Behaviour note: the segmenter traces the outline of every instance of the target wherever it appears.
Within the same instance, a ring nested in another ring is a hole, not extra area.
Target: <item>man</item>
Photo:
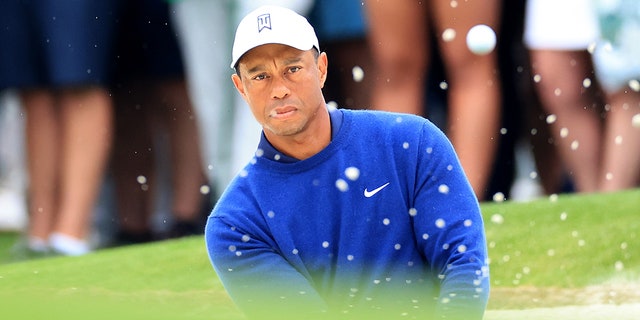
[[[205,233],[207,249],[214,268],[234,302],[251,318],[318,318],[329,319],[358,316],[381,318],[450,318],[481,319],[486,306],[489,290],[486,242],[478,203],[449,141],[431,122],[417,116],[376,111],[359,111],[328,108],[321,91],[327,74],[327,54],[320,52],[317,37],[306,19],[288,9],[266,6],[249,13],[237,27],[231,66],[237,71],[232,77],[235,87],[249,105],[255,118],[263,126],[263,134],[254,158],[228,186],[209,218]]]

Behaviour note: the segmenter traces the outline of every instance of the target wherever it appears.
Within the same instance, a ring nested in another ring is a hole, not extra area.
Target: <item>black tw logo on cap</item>
[[[264,29],[268,29],[270,30],[272,29],[271,22],[271,18],[269,13],[265,14],[263,14],[258,16],[257,19],[258,28],[258,32],[260,32]]]

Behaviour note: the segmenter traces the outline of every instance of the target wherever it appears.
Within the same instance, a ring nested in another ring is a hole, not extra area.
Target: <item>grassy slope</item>
[[[548,287],[581,287],[627,278],[638,280],[640,273],[640,200],[640,189],[615,194],[584,196],[560,196],[556,201],[552,198],[526,203],[487,204],[483,205],[491,262],[491,271],[493,286],[505,286],[526,285]],[[502,223],[493,222],[503,219]]]
[[[108,319],[210,319],[216,315],[215,319],[237,319],[241,318],[218,281],[208,261],[201,237],[188,238],[188,239],[155,243],[147,245],[108,249],[82,257],[59,257],[9,264],[0,266],[0,301],[8,307],[2,307],[2,314],[12,315],[11,319],[36,319],[40,318],[69,319],[103,318]]]
[[[19,237],[18,233],[12,231],[8,232],[4,231],[0,231],[0,265],[7,263],[12,261],[13,259],[11,252],[13,246]]]
[[[144,319],[241,319],[240,314],[235,310],[209,265],[201,237],[155,243],[147,245],[103,250],[87,256],[72,258],[61,257],[0,265],[0,308],[3,318],[12,319]],[[493,288],[558,287],[580,287],[627,279],[638,280],[640,273],[640,238],[640,189],[632,191],[605,195],[581,196],[560,196],[557,200],[543,199],[527,203],[489,203],[481,205],[485,217],[491,262],[492,282]],[[489,305],[501,305],[500,300]],[[494,298],[506,299],[505,295]]]

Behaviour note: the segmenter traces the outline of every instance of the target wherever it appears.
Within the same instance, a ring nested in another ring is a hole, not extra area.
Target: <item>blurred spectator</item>
[[[487,192],[482,200],[489,201],[496,199],[527,200],[540,196],[542,192],[538,176],[533,174],[536,170],[536,166],[531,149],[540,150],[536,139],[543,134],[537,130],[535,135],[531,134],[530,126],[536,127],[535,123],[530,123],[532,110],[539,106],[534,99],[535,95],[531,83],[528,51],[523,44],[524,20],[526,0],[501,0],[500,40],[497,44],[499,74],[502,88],[501,93],[502,108],[501,113],[500,138],[498,142],[498,147],[492,170],[492,174],[487,187]],[[549,145],[545,138],[543,146]]]
[[[253,157],[259,139],[261,128],[254,120],[250,110],[240,96],[236,94],[230,79],[232,71],[228,63],[231,59],[231,42],[237,24],[245,14],[263,4],[272,4],[286,7],[305,15],[313,5],[313,0],[280,0],[258,1],[224,0],[175,0],[170,2],[180,47],[183,53],[188,87],[202,131],[202,149],[204,153],[204,162],[209,180],[215,183],[214,189],[223,190],[236,173]]]
[[[178,44],[184,58],[185,74],[189,92],[197,118],[201,134],[200,140],[205,172],[214,190],[223,190],[231,176],[230,153],[232,144],[231,133],[234,113],[232,92],[232,85],[229,79],[230,70],[226,61],[230,60],[230,44],[232,35],[233,5],[233,0],[178,0],[170,2],[171,17],[177,36]]]
[[[193,110],[184,79],[181,55],[169,15],[168,4],[162,0],[145,0],[125,3],[120,17],[118,48],[116,53],[118,74],[114,91],[116,106],[116,129],[113,163],[113,172],[115,177],[119,227],[116,240],[120,244],[144,242],[159,238],[171,238],[203,233],[205,219],[212,207],[212,201],[202,159],[200,138],[197,119],[199,115]],[[158,196],[170,200],[159,203],[170,207],[170,227],[160,234],[154,227],[152,219],[157,212]],[[170,187],[162,189],[162,183],[167,183]]]
[[[594,192],[598,190],[598,178],[601,166],[602,142],[601,105],[597,82],[594,76],[593,64],[588,49],[589,45],[594,43],[598,35],[596,19],[590,0],[569,0],[565,1],[541,0],[528,0],[524,41],[530,51],[532,68],[536,90],[546,114],[546,121],[550,126],[554,144],[576,191],[581,192]],[[556,179],[561,185],[563,179]],[[560,184],[556,189],[562,190]]]
[[[26,172],[24,154],[24,119],[21,109],[14,92],[8,91],[4,92],[0,91],[0,232],[5,231],[24,231],[27,225],[26,184]]]
[[[596,74],[606,94],[605,117],[605,122],[602,140],[602,168],[599,173],[598,181],[600,191],[613,191],[637,187],[640,182],[640,44],[640,2],[636,0],[623,0],[613,1],[595,0],[596,10],[599,23],[600,37],[593,53]]]
[[[372,1],[365,1],[369,30],[369,39],[377,73],[373,87],[372,108],[425,115],[424,89],[426,76],[431,62],[429,35],[433,32],[437,37],[437,44],[444,66],[446,81],[441,84],[448,91],[448,122],[446,131],[454,146],[474,190],[479,199],[484,198],[498,144],[501,109],[500,93],[501,87],[498,71],[496,49],[485,55],[473,54],[466,45],[466,33],[474,26],[480,24],[489,25],[498,35],[501,10],[499,0],[441,1],[424,2],[416,1]]]
[[[374,76],[372,59],[367,38],[368,31],[362,1],[358,0],[324,0],[314,2],[314,6],[309,14],[309,20],[315,30],[320,42],[320,46],[331,58],[328,69],[328,80],[325,84],[323,91],[328,102],[336,102],[338,107],[353,109],[365,109],[370,107],[371,85]]]
[[[633,125],[633,116],[640,113],[640,85],[637,81],[640,77],[640,46],[637,41],[640,36],[640,4],[636,1],[601,1],[577,0],[558,2],[547,0],[529,0],[527,11],[527,31],[525,41],[531,50],[532,64],[540,98],[548,113],[547,120],[552,130],[555,144],[577,192],[613,191],[637,186],[640,179],[640,140],[637,129]]]
[[[105,85],[109,78],[109,59],[113,43],[116,1],[30,1],[8,0],[0,3],[0,22],[2,26],[0,45],[0,88],[16,88],[26,115],[26,132],[29,185],[29,221],[27,247],[32,252],[45,253],[50,250],[67,255],[81,255],[90,251],[92,212],[101,183],[111,143],[112,127],[112,102]]]

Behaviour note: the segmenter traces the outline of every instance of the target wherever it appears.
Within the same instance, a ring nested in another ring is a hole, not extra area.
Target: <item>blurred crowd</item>
[[[182,237],[202,233],[206,217],[226,184],[252,157],[262,130],[230,82],[231,41],[239,18],[257,6],[268,3],[286,6],[308,17],[329,57],[329,78],[324,89],[326,99],[339,108],[384,110],[419,114],[435,122],[450,138],[477,197],[482,201],[527,200],[553,193],[616,191],[640,186],[640,25],[640,2],[633,0],[467,0],[463,1],[311,0],[244,1],[234,0],[59,0],[5,0],[0,6],[0,230],[18,230],[25,235],[13,250],[26,257],[85,254],[98,248]],[[474,53],[467,48],[466,35],[473,25],[488,25],[497,35],[497,46],[488,53]]]

